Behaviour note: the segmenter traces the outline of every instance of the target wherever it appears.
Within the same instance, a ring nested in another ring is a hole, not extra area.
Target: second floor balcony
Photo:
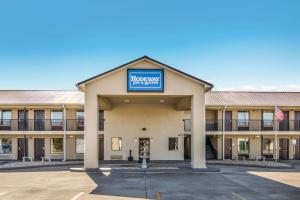
[[[275,131],[276,129],[276,121],[274,120],[239,120],[235,119],[233,120],[225,120],[223,123],[223,120],[206,120],[206,131],[224,131],[236,131]],[[285,120],[281,121],[278,121],[277,130],[280,131],[300,131],[300,120]]]
[[[70,131],[84,131],[84,120],[82,119],[69,119],[65,120],[61,119],[26,119],[28,120],[20,119],[0,119],[0,131],[65,131],[63,130]]]

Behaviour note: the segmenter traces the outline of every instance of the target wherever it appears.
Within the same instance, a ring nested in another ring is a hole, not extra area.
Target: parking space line
[[[247,200],[247,199],[241,196],[236,193],[232,192],[232,195],[236,197],[241,200]]]
[[[81,192],[79,193],[70,200],[75,200],[79,198],[80,196],[84,194],[84,192]]]

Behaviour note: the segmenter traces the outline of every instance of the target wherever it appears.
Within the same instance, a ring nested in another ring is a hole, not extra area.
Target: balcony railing
[[[66,130],[69,131],[83,131],[84,129],[84,120],[72,119],[62,120],[64,119],[27,119],[29,120],[18,119],[2,120],[4,119],[0,120],[0,131],[64,131],[64,126],[66,122]]]
[[[206,120],[206,131],[222,131],[224,127],[225,132],[226,131],[275,131],[276,123],[274,120],[225,120],[225,124],[223,128],[223,120]],[[278,131],[300,131],[300,120],[286,120],[278,122]]]

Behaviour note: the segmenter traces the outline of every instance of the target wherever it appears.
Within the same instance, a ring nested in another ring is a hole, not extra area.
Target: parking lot
[[[296,163],[294,169],[273,169],[246,167],[220,166],[210,166],[220,168],[221,172],[211,172],[203,173],[190,171],[172,170],[166,173],[156,172],[127,172],[125,170],[101,173],[69,172],[69,167],[57,167],[29,169],[5,171],[0,171],[0,199],[40,199],[63,199],[70,200],[93,199],[155,199],[158,191],[162,199],[238,199],[242,200],[259,199],[299,199],[300,193],[300,164]]]

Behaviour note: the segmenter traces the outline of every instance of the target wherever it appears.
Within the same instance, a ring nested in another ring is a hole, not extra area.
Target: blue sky
[[[75,83],[141,56],[147,55],[186,72],[213,83],[217,89],[242,90],[291,90],[300,91],[300,0],[256,0],[248,1],[234,0],[190,1],[122,0],[102,1],[98,0],[80,1],[73,0],[69,1],[16,1],[0,1],[0,89],[75,89]]]

